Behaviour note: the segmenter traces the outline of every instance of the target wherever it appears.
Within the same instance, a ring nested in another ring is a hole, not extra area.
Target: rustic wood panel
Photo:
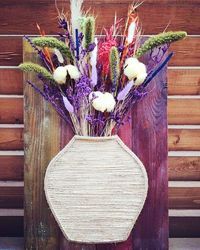
[[[169,132],[168,140],[168,144],[169,150],[177,150],[194,151],[192,150],[196,151],[200,150],[200,130],[198,129],[193,129],[195,130],[189,129],[170,129]]]
[[[0,69],[0,94],[9,94],[22,95],[23,93],[23,79],[22,77],[23,75],[21,71],[17,69]]]
[[[200,209],[200,188],[198,187],[170,187],[169,190],[169,208],[174,209]]]
[[[23,129],[21,128],[0,128],[0,150],[23,150]]]
[[[191,69],[186,69],[178,68],[174,69],[170,68],[169,70],[168,68],[168,94],[171,95],[199,95],[200,93],[200,69],[190,68]],[[199,66],[199,62],[197,62],[198,64]],[[183,59],[186,60],[187,62],[187,59]]]
[[[173,125],[177,124],[190,125],[196,124],[200,124],[200,99],[171,99],[167,102],[169,103],[168,108],[168,123]],[[23,99],[21,98],[0,98],[0,123],[4,124],[23,123]]]
[[[24,194],[25,204],[24,202],[25,234],[25,248],[27,249],[50,250],[59,249],[59,229],[48,207],[44,193],[44,174],[49,162],[59,151],[59,131],[60,127],[58,115],[56,113],[49,104],[45,102],[45,100],[35,93],[31,87],[25,84],[24,90],[25,108],[25,126],[24,130],[25,146],[25,160],[24,183],[25,187]],[[34,62],[37,60],[29,44],[24,43],[24,59]],[[33,74],[26,74],[24,78],[35,81]]]
[[[149,183],[149,188],[146,202],[140,217],[139,217],[137,226],[133,230],[133,249],[168,249],[168,190],[167,167],[167,99],[166,78],[166,68],[153,80],[152,84],[154,91],[134,107],[132,112],[133,136],[132,140],[133,150],[143,163],[147,171]],[[154,225],[150,227],[146,231],[146,225]]]
[[[169,220],[169,233],[170,231],[169,237],[174,237],[174,238],[178,237],[182,238],[191,237],[200,237],[200,217],[170,217]]]
[[[168,170],[169,180],[172,181],[200,181],[200,157],[168,157]]]
[[[175,124],[192,125],[196,125],[200,124],[200,99],[170,99],[168,103],[168,123],[170,124],[177,125]]]
[[[172,30],[177,30],[183,28],[191,34],[199,34],[199,25],[200,19],[198,10],[199,2],[195,0],[187,1],[166,0],[162,1],[154,0],[146,0],[139,9],[143,29],[146,34],[161,32],[165,29],[168,23],[171,22],[169,28]],[[55,8],[54,1],[43,0],[27,2],[26,0],[20,0],[20,2],[15,0],[8,0],[5,2],[1,2],[0,11],[4,15],[1,15],[0,26],[1,34],[33,34],[37,33],[35,22],[39,23],[46,31],[48,33],[56,32],[57,28],[56,21],[57,14]],[[119,0],[97,0],[99,1],[86,0],[85,9],[91,8],[97,15],[98,30],[101,31],[103,26],[108,27],[113,23],[113,17],[116,11],[119,17],[125,17],[127,14],[127,7],[131,2],[130,0],[126,0],[122,2]],[[67,5],[64,9],[68,10],[70,1],[60,1],[60,8],[63,8],[63,2]],[[9,16],[13,17],[15,18],[6,18]],[[156,25],[152,25],[152,20]],[[191,16],[192,18],[192,26],[191,23]]]
[[[4,216],[0,217],[0,237],[23,237],[23,217],[19,216]],[[5,248],[7,249],[2,249],[4,250],[10,249],[15,250],[17,249],[13,248]],[[0,240],[0,245],[1,247],[1,238]],[[0,248],[1,250],[2,248],[0,247]]]
[[[0,168],[0,180],[3,181],[13,180],[16,181],[22,181],[23,179],[23,173],[24,157],[22,156],[0,156],[0,163],[1,161]]]
[[[0,98],[0,123],[3,124],[22,124],[23,122],[23,98]]]
[[[195,36],[197,37],[187,37],[187,38],[172,45],[171,48],[175,53],[174,57],[172,59],[169,64],[171,66],[198,66],[200,65],[199,60],[200,62],[200,37]],[[22,61],[22,37],[1,37],[0,35],[0,47],[3,47],[2,53],[3,55],[2,57],[0,52],[0,66],[18,66]],[[196,82],[197,77],[198,77],[199,80],[199,74],[198,76],[194,76]],[[200,71],[200,70],[197,70],[196,75]],[[195,84],[199,85],[199,81],[198,79],[198,83]],[[188,78],[184,80],[185,82]],[[197,85],[198,89],[200,88]],[[0,79],[3,77],[2,75]],[[193,48],[192,50],[190,49]]]
[[[8,186],[10,187],[5,186],[1,186],[0,189],[0,208],[23,208],[23,187],[19,186]]]

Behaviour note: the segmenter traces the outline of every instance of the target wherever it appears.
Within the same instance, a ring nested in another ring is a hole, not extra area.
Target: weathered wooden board
[[[12,186],[1,186],[0,189],[0,208],[23,208],[23,201],[24,199],[23,194],[23,187],[19,186],[20,187]]]
[[[187,38],[183,40],[171,45],[171,50],[175,51],[175,55],[172,59],[169,64],[171,66],[197,66],[199,65],[200,57],[200,37],[196,36],[188,36]],[[22,61],[22,37],[18,36],[6,37],[8,36],[2,37],[0,35],[0,47],[4,49],[2,49],[2,55],[0,52],[0,66],[18,66]],[[5,81],[12,79],[12,76],[7,75],[6,74],[4,79],[8,79]],[[0,74],[2,70],[2,76],[0,76],[0,82],[2,77],[4,77],[3,73],[4,73],[3,69],[0,69]],[[54,35],[57,34],[58,30],[56,31],[55,31]],[[200,70],[197,69],[197,75]],[[200,75],[196,76],[199,80],[199,76]],[[38,35],[38,32],[34,33]],[[191,50],[191,47],[195,49]],[[15,71],[17,71],[16,68]]]
[[[199,95],[200,93],[200,69],[190,68],[183,68],[179,67],[181,68],[172,68],[168,69],[168,94],[171,95]],[[187,56],[184,60],[184,62],[187,62]],[[198,61],[197,64],[195,65],[199,65]],[[176,57],[175,55],[174,59]]]
[[[44,250],[42,249],[50,250],[59,249],[59,231],[55,221],[48,207],[43,190],[44,174],[49,161],[58,153],[59,145],[59,119],[55,111],[37,94],[35,94],[33,89],[25,83],[24,90],[25,111],[24,146],[25,159],[24,178],[24,183],[25,187],[24,194],[25,199],[24,206],[25,211],[24,218],[25,222],[24,226],[25,230],[25,250],[33,249]],[[29,45],[24,42],[24,60],[34,62],[36,61],[36,57]],[[33,74],[29,74],[25,79],[34,80]]]
[[[199,28],[198,24],[200,20],[198,9],[199,7],[199,2],[195,0],[187,1],[178,1],[170,0],[166,1],[150,0],[146,0],[139,9],[143,29],[146,34],[161,32],[165,29],[168,23],[170,22],[170,29],[173,30],[185,29],[191,34],[199,34]],[[26,0],[21,0],[20,2],[13,0],[8,0],[5,2],[1,2],[0,11],[4,15],[1,15],[0,26],[1,34],[36,34],[37,32],[35,22],[39,23],[46,31],[48,33],[56,32],[57,27],[56,22],[51,22],[56,20],[57,14],[55,10],[55,6],[54,1],[43,0],[27,2]],[[103,26],[108,27],[112,24],[115,11],[119,17],[126,17],[127,13],[127,8],[131,1],[129,0],[122,1],[118,0],[97,0],[99,1],[85,0],[85,9],[91,8],[97,15],[98,30],[101,32]],[[63,5],[67,11],[69,7],[69,0],[67,1],[60,1],[59,5],[62,10]],[[158,25],[152,25],[152,21],[157,24]],[[193,25],[191,25],[191,16],[192,20]],[[10,16],[15,18],[6,18]]]
[[[24,160],[23,156],[0,156],[0,180],[3,181],[11,181],[9,180],[18,181],[22,181],[23,179],[23,170]]]
[[[169,180],[172,181],[200,181],[200,157],[192,157],[186,156],[188,157],[169,157],[168,160],[168,170]]]
[[[7,69],[3,68],[5,69],[0,69],[0,94],[5,94],[5,95],[9,94],[22,95],[23,93],[23,75],[21,71],[17,69]],[[4,65],[3,61],[2,64],[3,65]],[[12,63],[13,65],[13,60]]]
[[[0,128],[0,150],[23,150],[24,145],[23,142],[23,129],[21,128]]]
[[[8,237],[2,238],[1,236],[0,241],[0,249],[3,250],[9,249],[18,250],[23,250],[24,248],[24,239],[22,238],[12,237]]]
[[[0,237],[23,237],[23,217],[21,216],[1,216],[0,219]],[[11,248],[8,248],[4,250],[10,249]],[[16,249],[11,249],[13,250],[15,250]]]

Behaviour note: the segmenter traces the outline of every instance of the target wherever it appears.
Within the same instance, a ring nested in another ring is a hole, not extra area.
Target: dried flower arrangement
[[[62,31],[58,38],[45,36],[44,32],[38,27],[41,37],[31,38],[24,36],[38,54],[41,60],[41,65],[28,62],[19,65],[19,68],[26,72],[34,71],[42,83],[42,89],[38,88],[34,83],[27,81],[28,83],[49,102],[50,102],[63,119],[70,124],[76,135],[91,136],[109,136],[117,133],[120,126],[126,121],[127,113],[135,103],[147,94],[147,87],[151,81],[167,63],[174,53],[167,55],[166,52],[170,44],[186,37],[186,32],[181,31],[175,32],[165,32],[151,37],[142,44],[141,28],[137,11],[138,4],[132,4],[129,8],[127,18],[123,26],[123,19],[118,20],[115,15],[114,23],[110,29],[105,31],[105,37],[100,39],[95,34],[95,17],[86,12],[82,11],[83,0],[71,0],[71,19],[69,20],[63,12],[59,14],[59,27]],[[148,52],[152,53],[148,66],[142,63],[141,58]],[[157,54],[152,52],[157,47]]]

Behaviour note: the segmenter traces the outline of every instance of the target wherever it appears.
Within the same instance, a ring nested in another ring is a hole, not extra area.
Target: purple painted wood
[[[151,94],[146,97],[135,106],[132,111],[132,125],[133,135],[132,146],[133,150],[141,160],[145,166],[148,174],[149,184],[148,196],[143,210],[133,231],[133,249],[135,250],[144,249],[153,250],[157,249],[162,250],[168,249],[168,188],[167,165],[167,156],[168,152],[167,143],[167,89],[166,68],[164,68],[160,74],[152,81],[149,87]]]

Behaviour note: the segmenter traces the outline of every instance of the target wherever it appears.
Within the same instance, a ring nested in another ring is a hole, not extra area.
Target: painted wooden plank
[[[180,41],[172,45],[171,46],[171,50],[175,51],[175,55],[170,62],[169,66],[198,66],[200,65],[199,60],[200,62],[200,41],[199,43],[200,37],[198,36],[189,36],[184,40]],[[0,36],[0,47],[3,47],[3,55],[2,57],[0,53],[0,66],[18,66],[22,61],[22,37],[20,36],[11,36],[13,37],[7,36]],[[198,69],[196,73],[197,75],[198,73],[198,76],[193,76],[194,79],[198,78],[199,79]],[[9,81],[10,76],[5,76],[7,80]],[[57,34],[58,30],[56,30],[54,34]],[[4,77],[4,76],[0,76],[0,79]],[[185,82],[188,78],[188,77],[183,81]],[[191,50],[191,47],[195,49]],[[199,86],[197,86],[197,87],[199,91]],[[175,31],[178,28],[176,27]],[[37,34],[37,31],[34,33]],[[196,84],[198,85],[198,81]],[[24,29],[23,32],[25,32]],[[12,53],[12,58],[11,56]],[[0,73],[1,75],[1,70]]]
[[[200,209],[200,187],[189,187],[185,186],[187,187],[170,187],[169,190],[169,208],[174,209]],[[186,184],[187,186],[187,183]]]
[[[169,131],[168,142],[168,146],[170,151],[175,151],[179,150],[186,151],[188,150],[193,151],[199,151],[200,149],[200,130],[198,129],[170,129]]]
[[[166,85],[166,69],[164,69],[159,76],[154,79],[152,83],[154,90],[151,94],[138,103],[133,110],[132,114],[133,134],[133,141],[132,139],[133,150],[142,161],[147,170],[149,181],[149,189],[147,199],[143,210],[136,226],[133,231],[133,249],[168,249],[168,197],[167,160],[167,91],[165,87]],[[146,231],[146,225],[153,225],[147,229]]]
[[[0,128],[0,150],[22,150],[23,148],[23,129],[21,128]]]
[[[24,157],[22,156],[0,156],[0,163],[1,161],[0,168],[0,180],[3,181],[7,181],[11,180],[18,181],[22,181],[23,179],[23,175]]]
[[[189,156],[191,157],[168,157],[168,170],[169,180],[172,181],[200,181],[200,157],[195,157]]]
[[[168,94],[171,95],[199,95],[200,93],[200,67],[199,69],[191,68],[182,68],[178,67],[180,68],[169,68],[168,71]],[[198,63],[197,63],[198,65],[200,64]]]
[[[23,93],[23,81],[22,77],[23,75],[21,71],[17,69],[1,69],[0,67],[0,94],[6,94],[4,95],[11,94],[22,95]],[[21,58],[21,55],[20,56]]]
[[[7,187],[1,186],[0,189],[0,208],[23,208],[23,187],[15,187],[17,186]]]
[[[11,124],[9,123],[16,124],[22,124],[23,122],[23,98],[0,98],[0,123],[3,124]]]
[[[196,238],[200,238],[200,217],[169,217],[169,233],[170,231],[169,237],[172,238],[187,238],[185,237],[192,238],[190,237]],[[195,249],[196,250],[199,248]]]
[[[0,237],[0,249],[3,250],[13,249],[14,250],[23,250],[24,248],[24,240],[23,238],[9,237]]]
[[[196,125],[200,124],[200,99],[170,99],[168,103],[168,123],[171,124],[176,125],[174,124],[193,125],[197,124]]]
[[[25,158],[24,181],[25,188],[24,193],[25,201],[24,205],[25,213],[24,217],[25,221],[25,249],[36,249],[41,250],[45,249],[50,250],[59,249],[59,231],[55,221],[48,207],[43,190],[43,185],[45,170],[49,162],[58,151],[59,143],[59,119],[55,111],[37,94],[35,94],[33,89],[26,84],[24,87],[25,111],[25,126],[24,130],[25,144]],[[29,45],[25,42],[24,47],[24,60],[34,62],[36,61],[36,57]],[[30,80],[34,81],[33,74],[28,74],[26,77]]]
[[[161,32],[165,29],[171,19],[170,30],[178,30],[183,28],[191,34],[199,34],[199,11],[198,13],[199,2],[194,0],[181,2],[171,0],[169,1],[147,0],[142,5],[139,10],[143,29],[146,34]],[[56,20],[57,14],[54,2],[50,2],[47,0],[26,2],[25,0],[20,0],[20,6],[17,1],[7,0],[6,3],[2,3],[0,7],[0,13],[4,13],[1,17],[1,24],[0,26],[1,34],[35,34],[37,31],[35,23],[38,22],[46,31],[46,33],[56,32],[57,24],[52,21]],[[98,30],[101,31],[103,27],[108,27],[112,24],[115,11],[119,17],[125,17],[127,14],[127,7],[131,2],[128,0],[123,1],[123,5],[120,0],[100,0],[96,1],[88,0],[85,5],[85,9],[91,8],[97,15]],[[63,4],[65,7],[66,12],[69,7],[69,1],[62,1],[59,6],[62,10]],[[192,17],[193,25],[191,25],[191,15]],[[156,23],[158,25],[152,25],[152,23]],[[15,18],[6,18],[10,16]]]

